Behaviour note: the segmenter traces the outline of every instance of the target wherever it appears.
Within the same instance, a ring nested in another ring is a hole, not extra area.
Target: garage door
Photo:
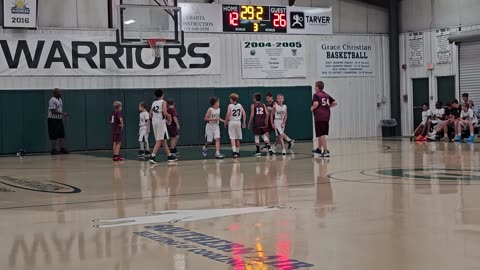
[[[468,93],[470,98],[475,104],[477,108],[480,106],[480,40],[475,42],[468,42],[460,43],[459,50],[459,65],[460,69],[459,80],[460,94]]]

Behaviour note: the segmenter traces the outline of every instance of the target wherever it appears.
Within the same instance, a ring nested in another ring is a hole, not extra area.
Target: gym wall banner
[[[0,34],[0,76],[50,76],[54,75],[75,76],[111,76],[120,75],[124,76],[165,75],[205,75],[220,74],[220,42],[218,38],[198,38],[186,39],[184,46],[177,48],[164,48],[160,58],[154,58],[151,48],[118,47],[114,37],[94,36],[57,35],[51,34],[4,34]]]
[[[219,33],[223,32],[222,15],[222,5],[216,4],[206,4],[184,3],[178,3],[178,6],[181,7],[182,16],[182,27],[184,32],[215,32]]]
[[[422,32],[417,32],[419,33],[413,33],[409,34],[408,43],[408,44],[409,66],[414,67],[420,67],[424,65],[424,36]]]
[[[241,41],[242,59],[242,78],[246,79],[253,78],[306,78],[306,51],[305,44],[303,41],[280,40],[276,41]]]
[[[37,0],[3,0],[3,26],[6,28],[37,28]]]
[[[288,6],[287,11],[288,24],[287,33],[292,34],[332,34],[333,30],[332,13],[332,8],[316,8],[306,7]]]
[[[375,56],[375,47],[374,43],[364,42],[353,42],[355,41],[345,42],[326,41],[324,42],[319,42],[317,46],[317,61],[319,69],[319,76],[324,77],[368,77],[375,76],[375,65],[376,61]]]

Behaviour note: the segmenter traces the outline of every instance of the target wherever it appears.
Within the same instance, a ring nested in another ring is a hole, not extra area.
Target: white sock
[[[140,142],[140,150],[143,151],[144,151],[144,146],[143,142]]]
[[[287,136],[285,136],[285,140],[288,142],[292,141],[290,140],[292,139]]]
[[[237,152],[237,148],[234,146],[232,146],[232,152]]]
[[[240,147],[238,147],[236,148],[237,152],[240,152]]]
[[[221,154],[220,153],[219,151],[216,151],[216,154],[217,156]]]
[[[144,142],[145,146],[145,150],[148,151],[149,151],[149,142],[147,141]]]
[[[461,133],[460,133],[458,134],[457,135],[457,136],[461,136]]]
[[[152,153],[151,156],[154,157],[157,155],[154,153]]]

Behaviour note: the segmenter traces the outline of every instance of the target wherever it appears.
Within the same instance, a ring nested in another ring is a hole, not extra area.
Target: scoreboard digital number
[[[223,5],[223,32],[275,32],[286,33],[287,25],[286,7],[266,6],[238,5]]]

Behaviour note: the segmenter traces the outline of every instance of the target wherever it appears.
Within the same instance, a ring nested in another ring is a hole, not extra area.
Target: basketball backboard
[[[118,8],[119,19],[117,33],[117,41],[122,46],[148,46],[148,39],[160,38],[166,40],[166,46],[177,46],[183,44],[183,35],[181,17],[181,8],[172,6],[146,5],[119,5]]]

